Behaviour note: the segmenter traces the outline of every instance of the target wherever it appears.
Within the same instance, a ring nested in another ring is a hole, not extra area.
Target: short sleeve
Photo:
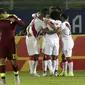
[[[61,30],[65,29],[65,24],[63,22],[60,27],[61,27]]]

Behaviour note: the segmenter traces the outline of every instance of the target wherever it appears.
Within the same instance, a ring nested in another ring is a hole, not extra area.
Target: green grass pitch
[[[20,85],[85,85],[85,71],[74,71],[75,76],[73,77],[61,77],[57,76],[59,77],[50,76],[48,72],[48,76],[44,77],[40,76],[42,77],[38,77],[30,76],[28,72],[20,72],[20,77],[21,81]],[[15,85],[14,82],[14,77],[13,72],[7,72],[6,75],[6,85]],[[42,74],[40,71],[39,74]]]

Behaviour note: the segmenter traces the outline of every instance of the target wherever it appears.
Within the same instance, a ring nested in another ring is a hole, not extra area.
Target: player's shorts
[[[44,54],[49,55],[53,55],[58,56],[59,54],[59,40],[49,40],[45,39],[44,42]]]
[[[10,39],[5,39],[0,41],[0,60],[2,58],[6,58],[10,60],[13,59],[15,59],[16,48],[15,47],[15,42],[14,38]]]
[[[27,51],[30,56],[32,56],[36,54],[40,54],[40,49],[38,41],[38,39],[33,36],[28,37],[27,35],[26,37],[26,41]]]
[[[62,42],[62,51],[66,58],[67,57],[71,57],[72,55],[72,50],[74,46],[74,43],[72,39],[64,39],[63,37]]]

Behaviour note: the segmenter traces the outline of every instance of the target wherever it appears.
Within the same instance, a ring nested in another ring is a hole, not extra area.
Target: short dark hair
[[[5,13],[7,11],[3,8],[0,8],[0,14]]]
[[[61,11],[60,7],[54,5],[49,7],[49,11],[51,11],[55,10],[59,12],[61,12]]]
[[[54,19],[55,20],[59,20],[60,18],[60,12],[59,12],[55,10],[54,10],[50,12],[50,18]]]
[[[62,13],[60,17],[64,17],[62,18],[66,19],[68,18],[68,15],[64,13],[63,14]]]
[[[49,12],[48,8],[42,8],[40,11],[40,13],[44,15],[49,14]]]

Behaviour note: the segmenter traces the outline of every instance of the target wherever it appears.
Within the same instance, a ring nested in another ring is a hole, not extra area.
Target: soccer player
[[[58,71],[57,73],[58,67],[58,61],[59,47],[59,38],[57,33],[55,33],[59,30],[61,22],[59,19],[58,12],[56,10],[52,10],[54,11],[51,11],[49,20],[51,24],[55,26],[56,27],[54,32],[54,29],[49,25],[47,25],[47,26],[50,31],[53,31],[53,33],[51,32],[51,34],[47,33],[46,33],[45,37],[45,41],[44,44],[45,42],[44,47],[44,55],[45,53],[44,62],[44,71],[43,76],[46,76],[47,67],[46,69],[47,65],[50,71],[54,70],[53,71],[53,75],[58,76]],[[51,58],[52,56],[52,60]]]
[[[11,61],[11,64],[13,68],[15,81],[15,84],[20,84],[19,74],[17,62],[15,46],[15,41],[14,34],[15,30],[14,32],[16,24],[18,24],[24,26],[25,25],[23,21],[17,17],[14,16],[16,15],[13,15],[9,14],[11,15],[7,14],[7,12],[3,9],[1,7],[0,12],[0,71],[1,79],[0,84],[6,84],[5,71],[6,71],[5,68],[5,64],[6,58]]]
[[[46,25],[43,20],[43,16],[44,17],[47,15],[48,11],[48,9],[46,8],[44,8],[40,10],[39,15],[40,16],[35,17],[31,22],[29,26],[27,28],[26,44],[28,53],[30,57],[29,63],[30,69],[30,75],[37,76],[39,77],[41,75],[38,75],[36,71],[37,71],[38,59],[40,52],[39,44],[38,39],[38,37],[41,31],[45,31],[43,30],[47,29]]]
[[[71,27],[68,21],[67,20],[68,16],[65,14],[61,14],[61,20],[62,22],[61,27],[61,31],[62,45],[62,52],[63,52],[62,56],[62,60],[63,72],[59,75],[61,76],[74,76],[73,71],[73,62],[71,58],[72,56],[72,50],[74,46],[74,44],[71,34]],[[67,65],[69,68],[69,74],[67,75]]]

